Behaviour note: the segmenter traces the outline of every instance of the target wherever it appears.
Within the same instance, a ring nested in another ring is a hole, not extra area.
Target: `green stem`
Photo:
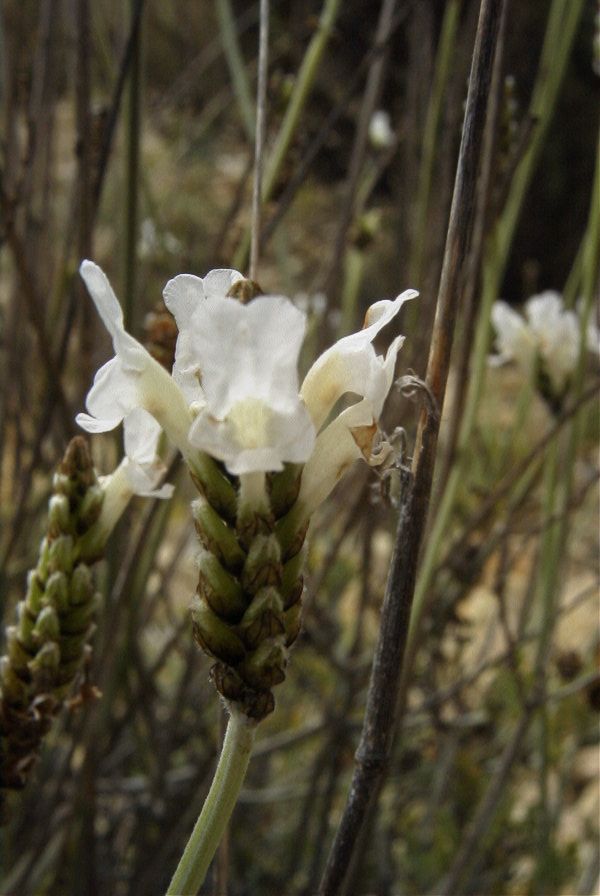
[[[428,220],[427,218],[437,146],[437,137],[439,132],[443,100],[448,81],[453,55],[456,51],[456,34],[461,6],[461,0],[450,0],[445,11],[436,58],[431,94],[428,106],[423,136],[421,162],[419,167],[417,196],[415,212],[415,223],[408,282],[420,284],[424,258]]]
[[[252,96],[246,69],[239,44],[235,21],[230,0],[217,0],[216,9],[219,22],[222,45],[232,79],[234,92],[248,140],[253,141],[255,132],[254,107]]]
[[[231,714],[213,782],[203,807],[168,889],[167,896],[194,896],[202,884],[235,805],[245,777],[251,754],[256,726],[241,714]]]
[[[333,28],[342,0],[325,0],[317,29],[306,52],[270,159],[264,177],[262,189],[262,199],[264,204],[271,196],[298,125],[301,114],[310,95],[318,70],[319,65]],[[250,232],[247,231],[234,259],[234,268],[241,270],[246,266],[250,245]]]

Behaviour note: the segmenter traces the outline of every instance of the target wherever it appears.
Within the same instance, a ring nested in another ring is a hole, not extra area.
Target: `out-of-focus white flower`
[[[580,343],[581,322],[576,312],[565,309],[561,295],[551,290],[529,298],[525,305],[525,319],[501,300],[493,305],[491,318],[496,334],[496,344],[498,353],[490,358],[490,363],[496,366],[513,360],[530,376],[541,374],[547,381],[550,388],[550,398],[559,399],[564,393],[578,360]],[[597,351],[597,334],[595,326],[588,329],[588,346]]]
[[[318,318],[322,317],[327,308],[327,298],[325,294],[320,292],[313,294],[302,292],[294,296],[294,304],[299,310],[308,315],[312,315]]]
[[[163,249],[170,254],[177,254],[181,252],[183,247],[180,241],[171,233],[167,231],[159,233],[154,222],[151,218],[146,218],[141,222],[139,245],[139,252],[141,257],[147,257],[158,251]]]
[[[392,146],[395,140],[395,134],[391,126],[391,122],[389,113],[383,110],[378,110],[373,113],[370,121],[368,131],[369,139],[373,147],[378,150],[388,149]]]

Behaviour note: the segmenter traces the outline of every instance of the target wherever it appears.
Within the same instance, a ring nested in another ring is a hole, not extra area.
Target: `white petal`
[[[244,279],[243,275],[238,271],[231,269],[215,269],[208,272],[204,279],[204,291],[207,298],[221,298],[226,297],[232,286],[240,280]]]
[[[151,415],[141,408],[135,408],[124,418],[124,446],[126,455],[130,460],[142,465],[151,465],[156,459],[158,442],[162,428]]]
[[[103,365],[96,373],[93,384],[86,398],[86,406],[91,417],[84,415],[78,415],[77,422],[87,430],[99,432],[108,431],[116,427],[128,413],[140,404],[138,389],[139,373],[125,369],[119,357],[114,357]],[[97,429],[91,429],[90,419],[95,417]]]
[[[560,294],[554,291],[546,291],[529,299],[525,304],[525,312],[529,323],[534,332],[544,332],[550,321],[555,321],[559,319],[564,310],[562,298]]]
[[[333,420],[317,437],[313,452],[305,466],[302,475],[301,487],[298,499],[308,516],[325,500],[336,484],[354,462],[362,456],[361,452],[351,432],[353,428],[372,425],[374,421],[371,406],[366,399],[350,407]]]
[[[105,274],[99,266],[88,260],[84,260],[80,266],[80,273],[91,297],[104,324],[111,336],[116,354],[120,355],[124,364],[137,370],[142,363],[144,348],[131,336],[124,330],[123,312],[114,292]]]
[[[261,296],[246,305],[233,301],[209,298],[199,306],[194,316],[193,336],[195,353],[201,360],[202,385],[209,409],[216,418],[223,419],[234,404],[249,397],[263,400],[272,408],[289,410],[298,404],[298,386],[297,363],[305,328],[305,317],[287,298],[276,296]]]
[[[205,297],[203,282],[202,278],[189,274],[181,274],[168,281],[163,291],[163,295],[166,306],[175,318],[180,333],[190,326],[192,316],[198,305]]]
[[[531,331],[521,316],[516,312],[504,301],[496,301],[492,307],[491,320],[496,332],[496,344],[501,358],[505,360],[513,359],[517,361],[526,372],[530,372],[535,361],[537,349],[536,341]]]
[[[207,408],[199,414],[192,425],[189,436],[191,443],[212,456],[223,461],[231,473],[238,475],[252,472],[281,470],[284,462],[302,463],[310,456],[315,442],[314,428],[306,410],[299,400],[290,413],[279,412],[261,402],[260,399],[249,399],[236,406],[225,420],[219,422]]]
[[[370,399],[375,404],[380,404],[387,393],[385,386],[388,378],[388,372],[382,359],[376,353],[371,343],[382,328],[392,320],[406,301],[415,297],[417,293],[413,290],[407,290],[393,301],[385,300],[377,302],[368,309],[365,319],[365,326],[361,331],[343,338],[318,358],[309,371],[302,386],[301,394],[309,410],[316,428],[320,428],[336,401],[348,391]],[[396,354],[402,343],[395,342]]]

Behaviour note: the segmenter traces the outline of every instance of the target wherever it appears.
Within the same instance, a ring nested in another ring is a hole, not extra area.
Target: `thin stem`
[[[255,132],[254,126],[252,97],[245,66],[239,44],[236,24],[230,0],[217,0],[216,7],[223,49],[232,79],[233,89],[247,136],[250,141],[254,138]]]
[[[441,545],[448,528],[457,493],[464,478],[462,462],[471,440],[485,377],[489,342],[489,323],[492,305],[497,296],[518,219],[555,106],[558,92],[570,53],[576,27],[582,8],[582,0],[575,0],[570,7],[564,0],[555,0],[549,18],[539,69],[539,74],[531,104],[531,116],[537,122],[530,144],[515,172],[505,207],[488,244],[483,275],[481,306],[475,334],[471,372],[457,449],[458,460],[451,472],[427,542],[415,594],[402,690],[405,690],[406,682],[418,644],[421,622],[427,610],[427,596],[433,593],[431,586]],[[561,15],[565,18],[563,30],[557,31],[556,19]]]
[[[269,199],[277,182],[282,166],[295,133],[302,112],[311,92],[318,70],[320,62],[333,29],[334,23],[341,5],[341,0],[325,0],[316,32],[308,48],[299,71],[293,93],[286,111],[266,173],[262,189],[263,203]],[[249,249],[249,235],[247,234],[239,248],[234,261],[234,267],[240,271],[245,265]]]
[[[127,128],[126,173],[125,236],[124,316],[126,325],[131,329],[133,324],[137,271],[137,254],[139,203],[140,135],[141,57],[141,25],[135,32],[131,63]],[[136,9],[132,3],[132,18]]]
[[[260,18],[259,41],[258,74],[255,144],[254,178],[252,202],[251,237],[249,276],[251,280],[256,280],[260,245],[262,178],[266,115],[266,98],[268,63],[269,17],[269,0],[260,0]]]
[[[219,761],[211,787],[201,812],[167,891],[167,896],[193,896],[201,886],[236,802],[244,780],[250,759],[255,733],[255,725],[242,715],[232,714],[229,720]]]
[[[445,11],[436,58],[430,99],[428,106],[423,137],[422,157],[419,169],[417,198],[414,216],[415,223],[408,282],[420,284],[424,259],[428,220],[427,215],[429,206],[438,135],[443,107],[443,100],[448,81],[453,54],[456,50],[456,34],[461,6],[461,0],[450,0]]]
[[[394,733],[396,704],[416,576],[418,556],[429,504],[439,427],[439,415],[430,409],[423,411],[419,424],[413,469],[413,479],[400,513],[395,543],[382,611],[380,629],[372,669],[364,721],[351,788],[339,828],[332,847],[319,892],[323,896],[333,896],[343,888],[357,845],[366,830],[380,791]],[[453,333],[460,292],[461,269],[466,259],[472,223],[480,153],[494,53],[503,4],[483,0],[480,11],[443,266],[427,373],[427,383],[435,404],[442,407],[448,373]]]

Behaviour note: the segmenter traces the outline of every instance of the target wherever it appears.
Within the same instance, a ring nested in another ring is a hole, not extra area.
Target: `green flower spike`
[[[100,518],[103,499],[86,441],[80,436],[70,442],[53,482],[53,494],[50,499],[47,530],[41,544],[38,566],[29,573],[26,598],[17,605],[17,624],[8,628],[6,634],[6,655],[0,659],[0,800],[4,803],[7,791],[22,789],[35,762],[41,742],[71,691],[89,649],[88,644],[94,628],[93,619],[97,598],[89,565],[90,559],[82,550],[83,538]]]

